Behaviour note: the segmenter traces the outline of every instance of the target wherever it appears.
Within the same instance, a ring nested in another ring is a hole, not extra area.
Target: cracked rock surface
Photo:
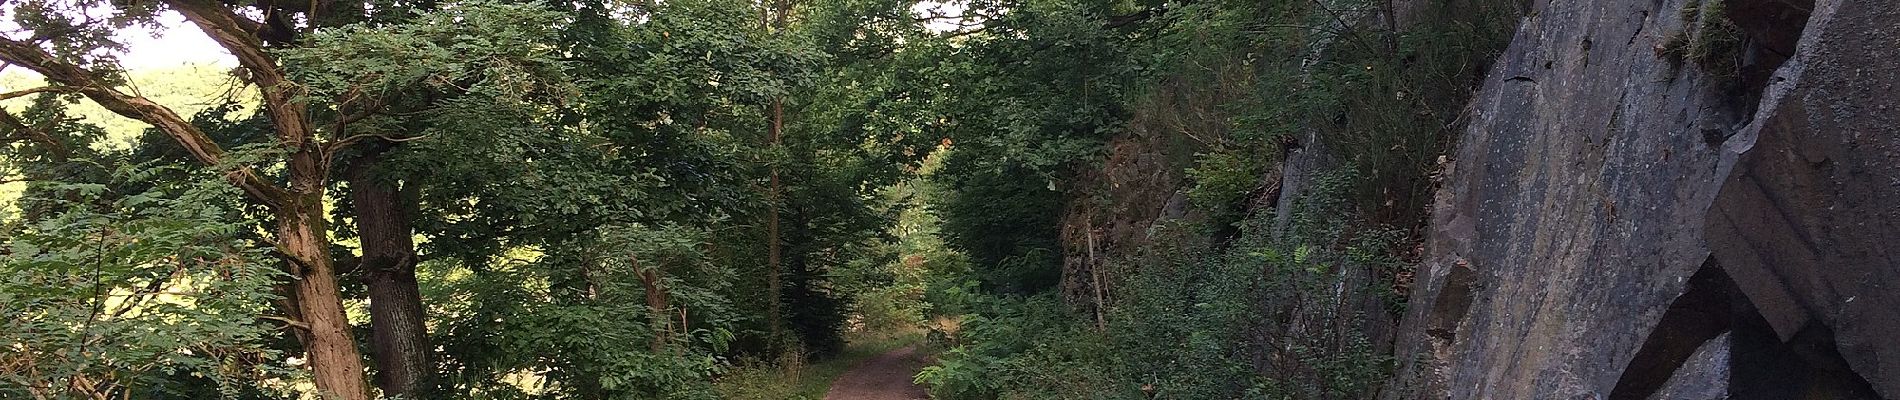
[[[1720,40],[1681,11],[1713,0],[1553,0],[1536,2],[1470,107],[1470,119],[1436,202],[1427,249],[1397,344],[1399,367],[1386,398],[1561,399],[1732,398],[1900,398],[1900,280],[1900,250],[1888,243],[1900,237],[1900,64],[1900,10],[1879,1],[1726,0],[1716,9],[1739,33],[1739,48],[1712,56],[1732,61],[1727,70],[1685,61],[1665,50],[1671,39]]]

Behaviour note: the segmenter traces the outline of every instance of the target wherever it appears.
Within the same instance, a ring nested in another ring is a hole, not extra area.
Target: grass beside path
[[[714,387],[722,399],[735,400],[822,400],[833,382],[846,371],[868,359],[907,345],[920,343],[923,336],[921,329],[889,333],[855,334],[847,337],[847,346],[836,356],[813,363],[802,362],[793,357],[787,357],[776,365],[756,363],[738,366],[717,381]]]

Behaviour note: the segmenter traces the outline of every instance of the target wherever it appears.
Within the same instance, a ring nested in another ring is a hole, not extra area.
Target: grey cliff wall
[[[1427,248],[1397,345],[1399,370],[1385,398],[1519,399],[1900,398],[1900,251],[1888,242],[1900,240],[1900,11],[1886,1],[1702,0],[1554,0],[1535,3],[1469,109],[1470,118],[1435,206]],[[1708,18],[1724,18],[1731,31],[1712,29]]]

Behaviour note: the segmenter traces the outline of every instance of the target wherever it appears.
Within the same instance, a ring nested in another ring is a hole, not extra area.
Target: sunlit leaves
[[[417,90],[418,86],[442,92],[469,93],[506,99],[525,100],[524,95],[566,92],[547,78],[562,76],[555,46],[550,41],[561,16],[535,4],[509,4],[487,1],[467,1],[448,4],[407,21],[391,25],[360,24],[320,30],[308,40],[310,45],[278,51],[292,76],[315,96],[344,102]]]
[[[213,179],[159,185],[139,193],[112,193],[119,184],[67,184],[57,192],[70,195],[64,210],[3,234],[6,244],[0,251],[0,394],[5,397],[157,395],[181,389],[167,375],[196,377],[213,385],[196,388],[199,397],[211,389],[229,395],[258,389],[259,380],[284,378],[288,372],[271,367],[279,355],[260,345],[279,326],[258,318],[276,298],[270,287],[281,274],[258,245],[238,238],[245,224],[231,220],[237,196],[234,188]],[[124,169],[115,174],[119,179],[137,180],[154,175],[152,170]]]

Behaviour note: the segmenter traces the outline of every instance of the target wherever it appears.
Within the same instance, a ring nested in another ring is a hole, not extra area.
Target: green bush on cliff
[[[1677,12],[1682,25],[1681,29],[1666,36],[1656,49],[1657,54],[1677,69],[1686,62],[1693,63],[1701,71],[1719,78],[1734,77],[1740,72],[1739,58],[1745,41],[1744,32],[1728,17],[1724,0],[1706,0],[1687,4]]]

